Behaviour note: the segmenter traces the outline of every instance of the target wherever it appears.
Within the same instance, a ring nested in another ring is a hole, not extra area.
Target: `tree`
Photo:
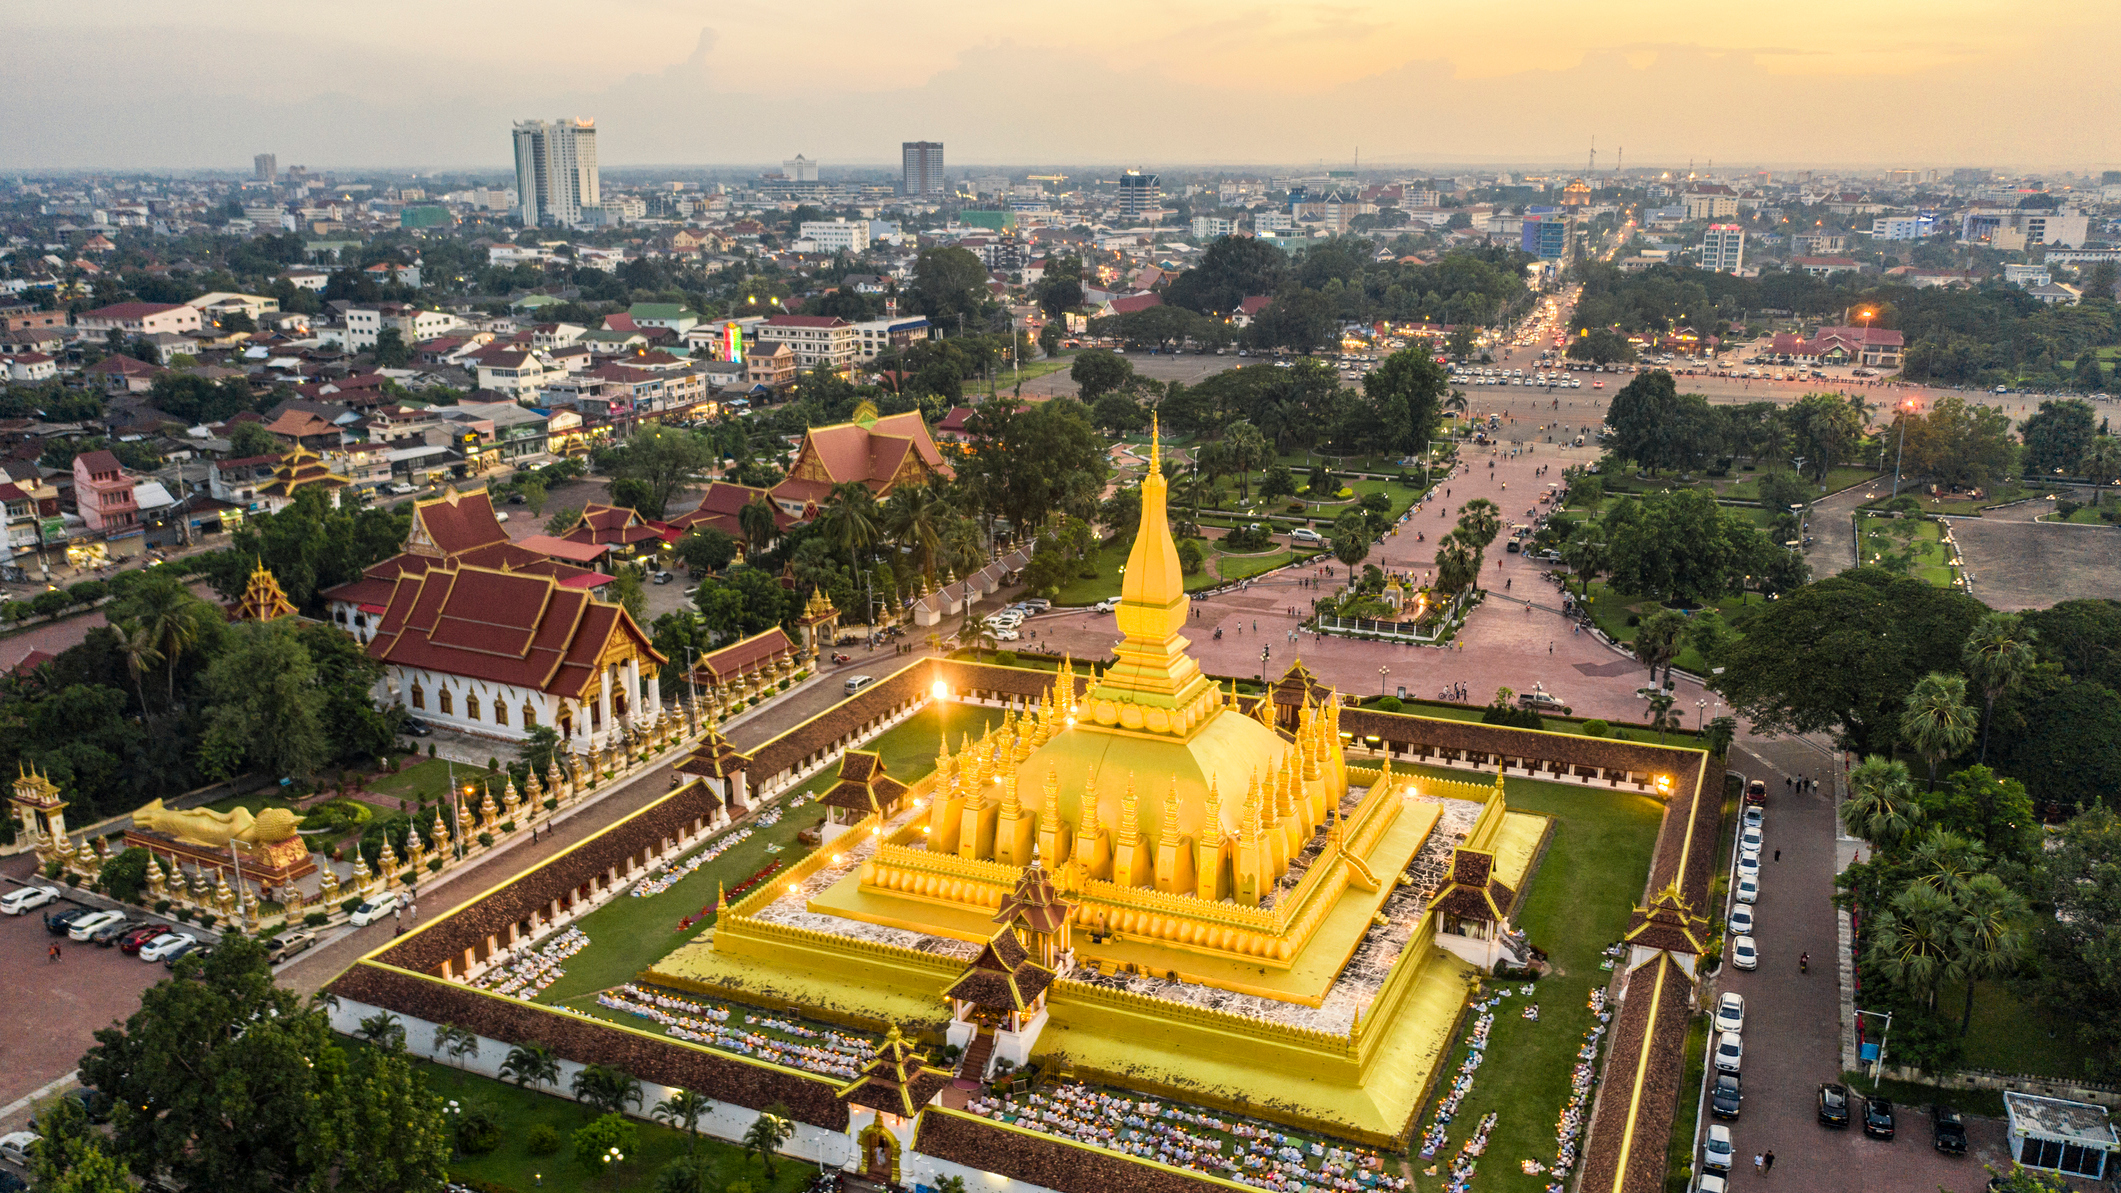
[[[358,1021],[356,1036],[376,1046],[391,1050],[403,1050],[406,1042],[406,1031],[401,1020],[389,1012],[379,1012]]]
[[[2075,1024],[2088,1066],[2099,1076],[2121,1072],[2121,1017],[2113,1014],[2114,991],[2121,988],[2121,817],[2105,806],[2096,806],[2066,823],[2052,848],[2041,851],[2032,876],[2032,899],[2055,910],[2036,920],[2038,981],[2043,1000]]]
[[[560,1075],[559,1058],[542,1043],[532,1042],[512,1048],[504,1059],[499,1071],[500,1077],[526,1089],[547,1085],[557,1086]]]
[[[1886,753],[1895,744],[1907,697],[1923,674],[1957,667],[1964,639],[1985,608],[1970,596],[1866,567],[1809,583],[1764,607],[1747,623],[1745,637],[1727,648],[1723,674],[1711,678],[1711,685],[1760,730],[1799,733],[1835,730],[1845,749]]]
[[[205,958],[180,961],[175,977],[143,992],[140,1008],[121,1025],[103,1028],[81,1063],[82,1079],[112,1099],[111,1151],[129,1169],[187,1188],[239,1193],[279,1193],[287,1189],[439,1191],[450,1152],[441,1105],[401,1053],[390,1047],[341,1047],[322,1004],[274,986],[262,942],[231,934]]]
[[[1177,546],[1177,551],[1181,569],[1185,575],[1198,575],[1204,566],[1206,556],[1198,539],[1189,537],[1180,541]]]
[[[688,1137],[688,1154],[696,1149],[698,1121],[713,1110],[713,1100],[688,1090],[679,1089],[656,1104],[651,1113],[656,1120],[684,1130]]]
[[[2019,431],[2024,444],[2025,467],[2028,472],[2044,476],[2055,474],[2074,476],[2082,475],[2083,461],[2098,434],[2095,411],[2089,403],[2080,398],[2043,400],[2034,414],[2027,418]]]
[[[739,549],[738,541],[726,532],[711,526],[695,526],[687,531],[678,541],[676,554],[694,574],[703,575],[719,571],[728,566],[735,558]]]
[[[1676,610],[1660,609],[1641,620],[1633,646],[1634,656],[1648,668],[1652,684],[1656,683],[1658,667],[1666,668],[1666,680],[1670,680],[1670,668],[1680,653],[1690,619]]]
[[[1263,467],[1272,457],[1272,449],[1260,429],[1247,420],[1240,420],[1228,426],[1219,445],[1219,459],[1237,478],[1241,495],[1249,495],[1249,474],[1253,469]]]
[[[573,1077],[570,1088],[575,1099],[605,1114],[621,1113],[627,1105],[640,1106],[643,1096],[642,1085],[638,1078],[616,1067],[593,1063],[584,1066]]]
[[[1860,443],[1867,420],[1857,399],[1845,399],[1836,394],[1815,393],[1807,395],[1790,407],[1786,417],[1794,452],[1804,458],[1803,471],[1817,483],[1824,483],[1833,466],[1850,458]]]
[[[1363,389],[1379,428],[1376,444],[1403,456],[1422,452],[1441,424],[1443,398],[1448,391],[1448,374],[1425,346],[1397,351],[1362,379]]]
[[[1461,507],[1459,517],[1456,524],[1468,543],[1478,550],[1484,550],[1498,537],[1503,523],[1501,513],[1495,503],[1485,498],[1475,498]]]
[[[406,344],[402,331],[393,325],[380,330],[373,351],[373,357],[378,368],[402,368],[410,363],[411,356],[410,347]]]
[[[1086,403],[1092,403],[1101,396],[1121,389],[1134,375],[1133,364],[1124,357],[1105,349],[1086,349],[1075,356],[1070,368],[1070,378],[1078,385],[1080,398]]]
[[[1078,400],[1060,398],[1028,406],[1007,396],[980,404],[966,424],[972,439],[972,454],[959,465],[959,481],[974,510],[985,517],[1005,517],[1018,534],[1028,536],[1080,492],[1093,502],[1107,475],[1106,441],[1095,429],[1087,408]]]
[[[1108,434],[1119,435],[1138,431],[1148,426],[1149,416],[1140,403],[1126,393],[1118,392],[1106,392],[1097,398],[1091,409],[1093,421]]]
[[[130,847],[107,859],[99,868],[96,884],[98,888],[120,902],[137,903],[143,891],[147,889],[147,873],[149,865],[158,863],[151,861],[146,848]]]
[[[165,709],[174,708],[176,664],[182,656],[216,633],[221,623],[221,611],[199,599],[175,575],[164,571],[152,571],[106,611],[112,621],[132,627],[128,636],[137,636],[151,655],[166,666]]]
[[[819,533],[846,557],[850,567],[856,566],[860,555],[878,542],[882,535],[879,507],[873,491],[860,482],[844,482],[834,486],[817,523]]]
[[[1915,798],[1911,781],[1905,763],[1872,754],[1849,772],[1850,795],[1839,810],[1843,826],[1851,835],[1871,842],[1876,850],[1890,850],[1913,833],[1925,815],[1922,805]]]
[[[130,1193],[134,1188],[122,1163],[111,1153],[108,1139],[93,1126],[84,1107],[75,1097],[54,1097],[36,1110],[36,1130],[40,1137],[31,1149],[31,1170],[40,1193]]]
[[[608,599],[620,605],[638,622],[644,619],[646,610],[646,594],[642,566],[633,564],[622,564],[615,569],[615,573]]]
[[[791,1113],[785,1105],[775,1103],[759,1116],[747,1130],[740,1143],[747,1154],[755,1154],[760,1157],[768,1180],[774,1179],[776,1172],[774,1160],[783,1143],[795,1133],[795,1127]]]
[[[2015,779],[1999,777],[1987,767],[1978,764],[1953,773],[1944,785],[1916,795],[1924,821],[1978,844],[1993,859],[2020,862],[2028,861],[2038,846],[2038,819],[2025,786]]]
[[[1908,696],[1900,727],[1904,739],[1928,762],[1930,783],[1934,787],[1938,765],[1971,745],[1975,736],[1975,716],[1966,703],[1966,678],[1960,675],[1934,672],[1918,681]]]
[[[536,476],[525,476],[516,482],[516,490],[524,499],[524,503],[534,517],[541,515],[549,495],[546,484]]]
[[[1247,331],[1247,342],[1258,348],[1281,348],[1294,352],[1308,354],[1327,342],[1334,332],[1336,313],[1323,294],[1315,290],[1297,287],[1285,289],[1274,297],[1274,301],[1257,313]]]
[[[328,698],[319,685],[316,669],[290,621],[246,622],[230,627],[227,646],[208,668],[204,683],[208,720],[198,747],[207,772],[225,780],[248,768],[278,776],[306,778],[331,757],[330,739],[321,717]]]
[[[1333,556],[1351,569],[1367,557],[1372,536],[1364,512],[1358,509],[1350,509],[1342,513],[1335,523],[1329,537]]]
[[[461,1069],[465,1057],[477,1057],[479,1049],[479,1037],[475,1032],[446,1023],[437,1025],[434,1030],[432,1054],[439,1056],[445,1052],[458,1061]]]
[[[573,1133],[571,1141],[575,1158],[582,1168],[598,1178],[607,1174],[614,1165],[623,1163],[628,1155],[638,1155],[638,1129],[624,1116],[615,1112],[607,1112]]]
[[[608,492],[611,504],[618,507],[640,511],[651,506],[654,499],[654,492],[648,481],[635,477],[620,477],[610,482]]]
[[[779,535],[778,523],[772,506],[762,495],[746,503],[738,511],[739,526],[750,548],[751,553],[762,553]]]
[[[2038,637],[2026,624],[2021,614],[1994,611],[1982,617],[1969,636],[1962,651],[1962,659],[1969,677],[1983,701],[1980,760],[1985,763],[1989,732],[1998,698],[2020,685],[2035,665],[2038,656],[2033,646]]]
[[[1945,485],[1963,487],[1987,487],[2008,473],[2014,465],[2016,449],[2011,436],[2009,415],[1992,407],[1970,403],[1954,393],[1939,400],[1927,414],[1915,414],[1903,407],[1897,415],[1892,434],[1901,435],[1899,428],[1905,425],[1905,469],[1910,476],[1928,476]]]
[[[1066,312],[1082,305],[1084,296],[1081,280],[1081,265],[1079,257],[1050,258],[1041,280],[1032,289],[1032,296],[1048,320],[1047,326],[1056,328],[1055,339],[1059,338],[1058,328]]]
[[[546,520],[545,529],[547,534],[555,536],[563,536],[573,530],[580,524],[584,511],[583,507],[578,505],[567,505],[556,510],[553,516]]]
[[[1934,1011],[1939,984],[1952,974],[1960,951],[1958,910],[1951,896],[1930,885],[1915,883],[1902,890],[1889,905],[1870,918],[1866,959],[1890,982],[1919,1000],[1924,1007]]]
[[[713,1159],[688,1152],[665,1165],[658,1173],[654,1185],[654,1193],[732,1193],[735,1186],[726,1191],[719,1183],[716,1164]]]
[[[1478,549],[1466,539],[1462,531],[1454,530],[1441,541],[1436,558],[1437,568],[1435,588],[1446,597],[1452,597],[1477,583],[1480,558]]]
[[[976,322],[987,301],[988,270],[977,255],[962,247],[938,246],[921,250],[915,262],[912,293],[923,314],[936,326],[955,330],[961,317],[968,322]]]
[[[1166,293],[1166,302],[1205,315],[1224,316],[1236,311],[1246,297],[1278,294],[1288,273],[1288,258],[1272,245],[1251,237],[1226,236],[1209,244],[1198,263],[1175,278]]]
[[[228,433],[232,455],[238,458],[248,458],[283,455],[284,449],[282,442],[259,422],[244,421],[233,424]]]
[[[1590,362],[1601,365],[1635,360],[1635,350],[1624,334],[1609,328],[1585,329],[1575,338],[1570,341],[1565,354],[1569,359]]]
[[[643,487],[630,489],[627,495],[636,503],[630,506],[649,519],[663,519],[671,501],[694,482],[715,459],[711,442],[705,437],[684,429],[659,425],[643,425],[636,428],[622,446],[611,452],[610,470],[614,478],[613,501],[620,504],[617,481],[638,480]]]

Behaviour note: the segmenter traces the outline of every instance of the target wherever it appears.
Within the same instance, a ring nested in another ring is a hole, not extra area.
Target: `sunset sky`
[[[318,167],[503,167],[509,160],[508,122],[525,117],[594,116],[604,165],[765,163],[803,152],[826,165],[893,165],[902,139],[944,140],[950,164],[1345,165],[1354,154],[1376,165],[1580,163],[1595,135],[1601,166],[1668,164],[2012,166],[2121,169],[2121,76],[2100,58],[2121,34],[2121,4],[2068,0],[2034,6],[1979,0],[1719,7],[1671,2],[1327,3],[1082,2],[1029,5],[811,0],[803,5],[632,0],[448,4],[379,0],[350,8],[240,0],[212,5],[141,0],[121,5],[12,7],[9,100],[0,119],[0,167],[245,167],[255,151]]]

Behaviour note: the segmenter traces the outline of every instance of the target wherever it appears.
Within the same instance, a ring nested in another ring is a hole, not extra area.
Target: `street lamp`
[[[1265,675],[1268,661],[1271,655],[1271,645],[1262,647],[1260,656],[1261,664],[1261,669],[1260,674],[1262,687],[1265,688],[1266,682]]]
[[[1705,711],[1708,701],[1704,698],[1697,700],[1697,735],[1701,732],[1704,727],[1705,717]]]
[[[1896,457],[1893,496],[1897,497],[1898,490],[1901,480],[1901,466],[1904,459],[1905,435],[1909,415],[1915,408],[1916,402],[1912,398],[1903,403],[1899,420],[1901,424],[1901,432]]]
[[[1386,688],[1386,678],[1389,674],[1389,669],[1388,665],[1380,665],[1378,671],[1380,678],[1380,692],[1381,696],[1385,694]]]

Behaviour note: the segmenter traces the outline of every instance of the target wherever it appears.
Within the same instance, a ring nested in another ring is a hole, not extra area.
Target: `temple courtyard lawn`
[[[1481,997],[1499,990],[1509,992],[1496,1007],[1485,1058],[1447,1129],[1447,1143],[1429,1159],[1419,1156],[1421,1138],[1435,1119],[1436,1096],[1423,1107],[1414,1129],[1413,1189],[1428,1193],[1444,1189],[1450,1161],[1488,1112],[1498,1113],[1474,1186],[1481,1190],[1540,1193],[1553,1178],[1550,1173],[1524,1174],[1520,1163],[1528,1159],[1550,1167],[1556,1155],[1556,1123],[1568,1100],[1571,1075],[1586,1033],[1598,1022],[1587,1005],[1592,991],[1608,985],[1613,971],[1601,967],[1603,950],[1620,940],[1645,880],[1664,806],[1652,798],[1608,790],[1507,778],[1504,793],[1511,809],[1554,816],[1557,821],[1517,919],[1532,945],[1547,952],[1553,971],[1523,996],[1521,982],[1484,982]],[[1438,1077],[1437,1097],[1447,1090],[1469,1050],[1461,1038]],[[1463,780],[1463,773],[1410,768],[1414,773]],[[1523,1018],[1526,1006],[1538,1005],[1539,1020]]]
[[[608,1175],[587,1173],[575,1158],[571,1136],[595,1117],[592,1111],[560,1094],[524,1090],[512,1084],[417,1059],[413,1066],[424,1076],[429,1089],[444,1099],[464,1103],[476,1099],[490,1101],[498,1108],[503,1126],[502,1141],[496,1150],[483,1156],[456,1155],[449,1164],[451,1179],[484,1181],[495,1187],[526,1193],[534,1188],[593,1189],[614,1193],[646,1193],[654,1188],[656,1173],[687,1150],[687,1134],[649,1121],[630,1119],[639,1139],[618,1170]],[[694,1146],[716,1163],[715,1188],[728,1189],[741,1180],[757,1193],[790,1193],[803,1187],[815,1173],[815,1167],[791,1158],[777,1158],[775,1177],[769,1180],[760,1161],[740,1148],[702,1134]],[[531,1129],[540,1124],[552,1127],[561,1138],[558,1150],[542,1155],[531,1154],[526,1140]]]
[[[773,865],[790,866],[809,851],[796,834],[821,822],[825,813],[813,798],[831,786],[839,768],[833,763],[754,817],[701,843],[700,849],[712,848],[748,827],[751,835],[660,893],[644,897],[621,894],[577,922],[592,943],[565,962],[565,973],[537,996],[536,1002],[593,1004],[595,993],[633,979],[712,924],[718,889],[725,885],[734,901],[738,887]],[[931,706],[885,733],[865,748],[881,754],[887,774],[910,784],[932,771],[943,733],[948,732],[953,755],[961,749],[965,735],[978,736],[1003,717],[1000,709],[948,702]],[[696,917],[690,926],[679,927],[688,916]],[[777,809],[787,810],[768,826]]]

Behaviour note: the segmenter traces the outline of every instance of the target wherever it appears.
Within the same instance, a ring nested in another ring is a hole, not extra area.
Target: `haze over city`
[[[2121,87],[2106,52],[2121,33],[2121,7],[2086,0],[2025,8],[1989,0],[1847,6],[1803,0],[1765,12],[1669,3],[1609,7],[1568,3],[1252,5],[1090,3],[1066,6],[873,5],[827,0],[801,9],[623,0],[587,8],[544,0],[504,6],[374,3],[349,22],[263,2],[197,6],[158,1],[117,6],[17,8],[9,17],[11,100],[0,120],[0,168],[239,168],[265,139],[287,160],[339,167],[468,168],[506,164],[491,128],[527,114],[598,118],[606,166],[772,162],[799,150],[832,166],[886,165],[901,138],[944,139],[960,163],[1344,164],[1356,154],[1376,164],[1580,163],[1595,136],[1602,160],[1649,164],[2094,166],[2121,164]]]

